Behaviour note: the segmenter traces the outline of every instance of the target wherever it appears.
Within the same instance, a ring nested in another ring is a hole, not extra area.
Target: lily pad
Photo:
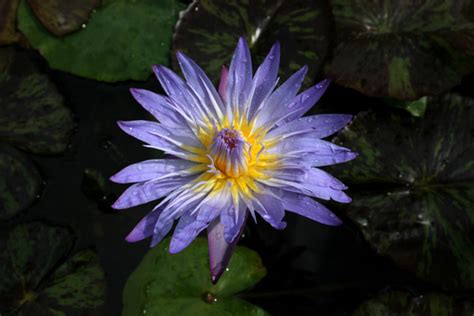
[[[19,2],[19,0],[2,0],[2,4],[0,6],[0,45],[6,45],[11,44],[16,42],[20,39],[20,35],[16,29],[16,18],[17,14],[16,14]]]
[[[70,33],[82,28],[82,25],[87,22],[93,9],[94,9],[100,4],[100,0],[70,0],[66,1],[56,0],[28,0],[28,3],[42,24],[47,30],[55,35],[60,36]]]
[[[62,97],[47,76],[38,72],[25,53],[16,52],[13,48],[0,49],[0,105],[0,140],[9,143],[27,151],[40,154],[53,154],[62,152],[66,149],[74,125],[71,111],[64,106]]]
[[[474,312],[474,303],[469,301],[459,299],[442,294],[432,293],[425,295],[412,295],[408,293],[399,291],[395,291],[382,294],[364,303],[356,309],[353,316],[394,316],[398,315],[403,316],[472,316]]]
[[[126,0],[104,0],[102,5],[92,15],[83,30],[59,38],[49,33],[36,18],[27,4],[26,0],[22,0],[18,11],[19,27],[29,40],[32,46],[42,54],[52,68],[72,73],[83,77],[112,82],[131,79],[138,80],[144,80],[148,78],[153,64],[168,64],[173,28],[176,22],[178,13],[184,6],[177,0],[138,0],[133,2]]]
[[[30,206],[35,200],[41,189],[41,178],[32,162],[19,152],[13,148],[5,144],[0,143],[0,220],[4,220],[10,218],[22,210]]]
[[[0,313],[9,313],[21,315],[67,315],[87,315],[87,311],[98,307],[103,304],[105,293],[105,282],[103,273],[95,253],[89,250],[81,251],[69,259],[65,259],[72,249],[74,242],[74,238],[70,231],[64,228],[51,226],[37,222],[17,226],[10,232],[0,255],[0,277],[2,281],[0,285]]]
[[[445,95],[429,99],[424,119],[414,118],[407,113],[368,112],[357,117],[351,125],[338,135],[336,142],[353,149],[361,155],[353,163],[339,166],[337,171],[355,192],[347,214],[358,223],[365,237],[379,253],[389,256],[400,266],[413,272],[421,278],[446,288],[474,288],[474,248],[472,244],[474,237],[474,130],[472,126],[474,119],[474,100],[456,95]]]
[[[319,70],[328,48],[328,5],[323,1],[302,0],[298,1],[288,0],[266,1],[262,0],[254,1],[197,0],[192,3],[179,20],[173,40],[173,51],[182,51],[192,57],[207,73],[212,79],[217,79],[222,65],[229,64],[239,36],[244,36],[247,40],[252,51],[252,56],[256,56],[256,65],[260,62],[267,53],[274,42],[280,41],[282,52],[280,73],[284,78],[304,65],[309,65],[308,77],[304,83],[311,84]],[[177,63],[175,58],[174,63],[177,70]]]
[[[336,24],[336,45],[333,53],[333,57],[326,70],[327,75],[337,83],[357,90],[370,96],[388,96],[401,99],[417,99],[426,95],[435,95],[449,90],[461,81],[462,76],[474,70],[474,17],[470,0],[439,1],[435,0],[405,1],[334,0],[332,0],[332,6]]]
[[[183,252],[174,255],[168,254],[168,245],[170,240],[169,238],[149,251],[136,269],[129,278],[123,292],[123,316],[133,316],[146,314],[157,315],[268,315],[265,311],[254,305],[232,296],[251,287],[264,277],[266,273],[258,254],[244,247],[237,247],[230,262],[228,269],[216,285],[212,285],[209,270],[207,243],[206,239],[198,238],[187,248]]]

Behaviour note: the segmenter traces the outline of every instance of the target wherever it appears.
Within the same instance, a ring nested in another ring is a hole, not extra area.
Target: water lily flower
[[[257,214],[278,230],[285,228],[284,216],[285,210],[296,213],[327,225],[338,225],[342,222],[328,209],[312,198],[348,203],[352,200],[343,191],[348,188],[341,182],[318,167],[345,162],[356,157],[356,153],[322,139],[343,128],[351,119],[350,115],[328,114],[303,116],[320,98],[329,85],[329,80],[325,80],[298,94],[307,70],[306,65],[277,87],[280,52],[280,45],[276,43],[253,75],[251,56],[246,41],[240,38],[229,68],[223,68],[217,91],[202,69],[190,58],[178,51],[177,56],[185,81],[167,67],[157,65],[152,68],[167,96],[140,89],[131,89],[132,96],[159,122],[141,120],[117,122],[123,131],[144,142],[145,146],[162,151],[175,158],[153,159],[130,165],[110,178],[116,183],[133,183],[112,206],[116,209],[129,208],[155,200],[162,199],[146,217],[142,219],[125,239],[131,243],[150,237],[152,248],[163,239],[177,222],[169,247],[169,253],[178,253],[190,244],[207,227],[211,276],[214,284],[226,268],[233,250],[243,230],[248,214],[256,221]]]

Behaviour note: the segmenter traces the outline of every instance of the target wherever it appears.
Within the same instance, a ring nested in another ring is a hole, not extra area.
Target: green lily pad
[[[36,18],[24,0],[22,0],[18,11],[19,27],[29,40],[32,46],[42,54],[52,68],[72,73],[83,77],[112,82],[131,79],[138,80],[144,80],[148,78],[153,64],[168,64],[172,33],[179,11],[184,6],[177,0],[138,0],[133,2],[125,0],[104,0],[102,5],[92,15],[83,30],[59,38],[49,33]]]
[[[0,16],[0,45],[6,45],[11,44],[16,42],[20,39],[20,35],[16,29],[16,12],[19,4],[19,0],[3,0],[1,5]]]
[[[472,316],[474,312],[474,306],[473,302],[459,299],[442,294],[432,293],[425,295],[412,295],[408,293],[399,291],[395,291],[382,294],[364,303],[356,309],[353,316],[394,316],[398,315],[403,316]]]
[[[16,226],[8,235],[0,256],[0,277],[2,281],[0,285],[0,313],[9,313],[21,315],[70,315],[87,315],[87,311],[98,307],[103,304],[105,293],[105,282],[103,273],[95,253],[89,250],[80,251],[70,259],[66,259],[74,244],[74,238],[70,231],[64,228],[51,226],[36,222]]]
[[[28,0],[28,3],[42,24],[47,30],[55,35],[60,36],[70,33],[82,28],[82,25],[87,22],[93,10],[100,4],[100,0],[70,0],[66,1],[56,0]]]
[[[247,39],[256,63],[261,62],[275,41],[280,41],[282,52],[280,73],[284,78],[304,65],[309,65],[308,77],[304,83],[311,84],[319,70],[328,48],[328,5],[323,1],[304,0],[300,1],[283,0],[273,1],[249,1],[199,0],[192,3],[179,20],[173,39],[173,49],[182,51],[194,59],[206,72],[212,79],[218,79],[222,65],[229,64],[239,36],[243,36]],[[174,64],[177,70],[177,63],[174,58]]]
[[[332,0],[332,6],[336,24],[336,46],[333,53],[333,57],[326,70],[327,75],[337,83],[372,96],[388,96],[401,99],[417,99],[426,95],[435,95],[448,90],[460,82],[462,76],[474,70],[474,18],[471,1],[467,0],[439,1],[435,0],[407,1],[379,1],[375,2],[367,0]]]
[[[13,148],[5,144],[0,143],[0,220],[4,220],[10,218],[22,210],[30,206],[35,200],[37,195],[40,193],[42,180],[33,163],[22,154]]]
[[[265,311],[254,305],[232,296],[251,287],[264,277],[266,273],[258,254],[244,247],[237,247],[229,264],[229,268],[216,285],[212,285],[210,277],[207,245],[207,241],[202,238],[198,238],[187,248],[181,253],[173,255],[168,253],[168,245],[170,240],[169,238],[150,250],[129,278],[123,292],[123,316],[133,316],[146,314],[157,315],[268,315]]]
[[[424,119],[414,118],[407,113],[368,112],[357,117],[351,125],[339,134],[335,141],[356,151],[361,155],[351,163],[338,166],[337,171],[355,192],[347,214],[358,223],[367,240],[378,252],[391,258],[400,266],[413,272],[419,277],[447,288],[474,288],[474,248],[472,244],[474,237],[474,130],[472,126],[474,119],[474,100],[456,95],[447,95],[429,99]]]
[[[67,147],[74,124],[71,111],[63,105],[63,98],[58,92],[56,88],[46,75],[40,74],[30,61],[25,53],[19,53],[11,48],[0,49],[0,105],[0,139],[22,149],[39,154],[53,154],[63,152]]]

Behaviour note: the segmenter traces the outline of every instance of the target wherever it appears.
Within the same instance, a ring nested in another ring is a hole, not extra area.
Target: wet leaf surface
[[[13,148],[3,143],[0,143],[0,220],[5,220],[10,218],[22,210],[30,206],[35,200],[37,195],[40,193],[42,180],[33,163],[22,154]]]
[[[357,222],[367,240],[378,252],[391,258],[400,266],[411,271],[424,280],[438,284],[445,288],[474,288],[474,248],[471,243],[474,238],[474,133],[472,126],[474,119],[474,100],[456,95],[447,95],[429,99],[424,119],[414,118],[407,113],[368,112],[360,115],[334,141],[361,153],[359,157],[351,163],[338,166],[336,171],[355,192],[353,196],[354,200],[347,210],[347,215]]]
[[[24,150],[39,154],[55,154],[66,150],[74,124],[71,111],[64,106],[62,97],[57,90],[55,86],[46,75],[39,73],[25,52],[17,52],[12,48],[2,48],[0,52],[0,105],[0,139]]]
[[[89,315],[88,311],[103,304],[105,292],[104,276],[95,253],[89,250],[81,251],[68,260],[67,257],[72,249],[74,242],[74,237],[69,230],[61,227],[55,227],[36,222],[21,224],[11,230],[2,245],[0,275],[2,281],[0,285],[0,312],[22,315]]]
[[[6,45],[17,42],[20,38],[20,34],[16,31],[16,21],[17,11],[19,0],[3,0],[0,4],[0,45]]]
[[[51,35],[40,23],[23,0],[20,5],[18,16],[20,29],[30,41],[32,46],[44,56],[52,68],[68,72],[77,75],[98,80],[112,82],[131,79],[136,80],[145,80],[150,76],[152,64],[168,64],[172,33],[179,11],[184,7],[179,1],[175,0],[156,1],[152,0],[141,0],[133,2],[122,0],[104,0],[103,3],[91,17],[84,29],[61,38]]]
[[[280,74],[284,79],[304,65],[309,65],[308,76],[305,81],[307,85],[312,83],[318,73],[322,62],[326,55],[328,46],[328,8],[324,1],[297,0],[255,1],[216,1],[205,0],[193,2],[180,19],[173,40],[173,51],[181,50],[191,57],[200,65],[213,80],[217,81],[222,64],[229,65],[237,41],[240,36],[244,36],[247,40],[252,51],[252,55],[255,65],[259,64],[272,46],[274,42],[280,41],[282,53]],[[175,68],[178,69],[176,60],[174,59]]]
[[[418,316],[471,316],[474,312],[474,305],[472,301],[464,300],[442,294],[432,293],[425,295],[413,295],[406,292],[395,291],[381,294],[365,302],[357,308],[353,315],[354,316]]]
[[[265,311],[232,295],[249,289],[265,276],[266,271],[257,253],[243,247],[237,247],[230,262],[228,269],[216,285],[212,285],[210,277],[207,245],[207,241],[202,238],[198,238],[187,248],[181,253],[174,255],[168,253],[169,238],[160,243],[157,247],[150,249],[140,264],[127,281],[123,294],[124,309],[122,316],[132,316],[144,314],[156,315],[160,314],[167,315],[267,315]]]
[[[47,30],[55,35],[60,36],[70,33],[82,28],[83,24],[87,23],[91,13],[100,4],[101,0],[70,0],[66,1],[56,0],[28,0],[28,3],[36,16]]]
[[[372,96],[388,96],[401,99],[417,99],[425,95],[434,95],[450,89],[461,81],[462,76],[474,70],[474,19],[471,1],[467,0],[442,1],[438,0],[402,1],[332,0],[332,6],[336,24],[337,37],[333,57],[326,70],[328,76],[338,83]]]

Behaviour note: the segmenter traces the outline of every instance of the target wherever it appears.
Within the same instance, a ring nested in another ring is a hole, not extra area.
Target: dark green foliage
[[[285,78],[306,64],[310,67],[306,81],[307,85],[312,83],[327,53],[328,45],[329,10],[324,1],[297,0],[283,0],[271,1],[261,0],[248,2],[235,0],[231,1],[219,0],[220,1],[200,0],[193,3],[180,20],[174,36],[173,47],[174,51],[180,50],[192,57],[206,72],[216,82],[222,66],[229,64],[239,36],[244,36],[248,42],[256,65],[260,63],[275,41],[280,41],[282,49],[280,75]]]
[[[99,264],[96,254],[90,250],[81,251],[68,259],[74,243],[74,236],[66,229],[35,222],[16,226],[9,233],[0,254],[0,280],[0,313],[10,313],[14,315],[82,315],[89,310],[99,307],[103,304],[105,293],[105,282],[103,272]]]
[[[358,223],[366,238],[379,253],[389,256],[399,265],[414,272],[419,277],[447,288],[470,288],[474,287],[474,219],[474,136],[472,125],[474,118],[474,100],[456,95],[446,95],[428,99],[427,111],[423,119],[415,118],[403,113],[371,112],[360,114],[351,125],[338,136],[335,141],[360,153],[359,157],[352,163],[338,166],[335,172],[355,190],[354,201],[348,208],[348,215]]]
[[[448,90],[460,82],[462,76],[471,72],[474,68],[474,18],[472,14],[472,5],[470,0],[438,0],[404,1],[380,0],[375,1],[359,0],[333,0],[332,5],[337,35],[333,56],[327,68],[327,75],[339,84],[355,89],[369,95],[378,96],[388,96],[400,99],[417,99],[426,95],[434,95]]]

